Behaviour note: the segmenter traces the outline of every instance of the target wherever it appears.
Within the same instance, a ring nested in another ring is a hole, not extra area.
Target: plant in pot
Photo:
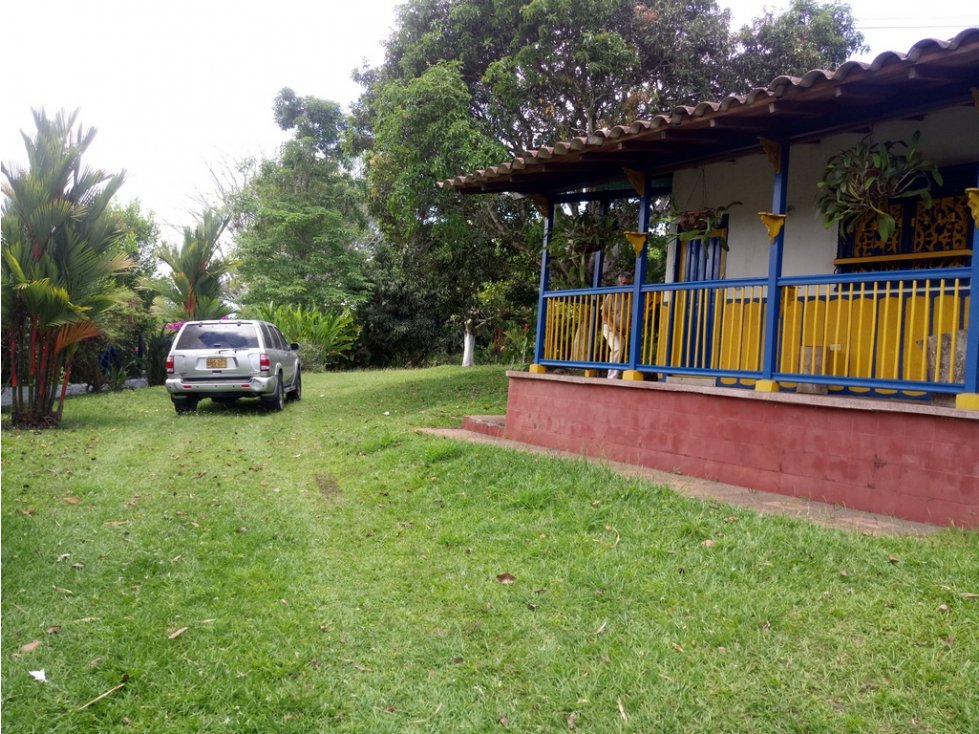
[[[827,227],[840,223],[845,234],[852,234],[858,223],[868,217],[875,218],[879,238],[883,241],[889,240],[896,230],[897,222],[889,210],[889,202],[899,199],[920,197],[927,208],[932,205],[931,184],[942,185],[942,177],[936,165],[922,156],[918,149],[920,131],[914,133],[910,142],[898,141],[874,142],[869,135],[855,146],[829,158],[823,178],[817,184],[816,205]]]
[[[680,210],[674,209],[667,212],[659,221],[672,225],[677,225],[678,231],[677,236],[680,241],[688,241],[707,238],[715,231],[720,231],[720,245],[726,252],[729,248],[723,228],[724,220],[728,213],[733,207],[742,205],[742,201],[734,201],[722,206]]]
[[[592,255],[619,237],[620,224],[616,215],[612,213],[603,215],[590,206],[581,211],[559,220],[549,246],[553,257],[552,263],[563,286],[573,288],[588,287],[588,266]]]

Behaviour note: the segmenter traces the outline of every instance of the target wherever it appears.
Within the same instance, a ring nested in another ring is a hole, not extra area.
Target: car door
[[[287,384],[291,385],[294,381],[298,360],[298,356],[290,347],[289,343],[279,329],[273,325],[270,330],[273,332],[282,352],[283,370]]]

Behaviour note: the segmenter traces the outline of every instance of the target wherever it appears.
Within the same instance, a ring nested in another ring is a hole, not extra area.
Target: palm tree
[[[228,272],[229,266],[227,262],[217,257],[218,241],[228,222],[227,217],[212,209],[204,210],[195,228],[184,227],[184,241],[180,250],[172,245],[165,245],[158,250],[158,257],[168,265],[171,271],[168,276],[151,281],[148,286],[161,297],[160,314],[173,321],[218,318],[227,315],[233,311],[224,299],[224,286],[222,279]]]
[[[113,248],[120,234],[117,219],[110,214],[107,206],[123,182],[123,174],[113,175],[83,167],[81,159],[94,138],[95,130],[75,126],[77,111],[67,116],[63,111],[50,120],[43,111],[33,111],[37,132],[34,140],[23,134],[30,167],[11,169],[3,165],[2,277],[3,343],[8,352],[9,376],[13,394],[13,424],[36,427],[57,425],[60,421],[74,353],[81,341],[99,335],[98,318],[116,302],[115,276],[131,267],[131,261]],[[56,387],[62,381],[60,396]]]

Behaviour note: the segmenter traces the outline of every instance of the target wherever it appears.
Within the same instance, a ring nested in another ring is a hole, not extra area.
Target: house
[[[778,77],[766,88],[615,127],[526,153],[507,162],[440,183],[464,194],[509,193],[533,197],[546,219],[534,364],[528,373],[511,372],[504,435],[513,439],[932,523],[979,527],[979,327],[979,304],[971,287],[979,275],[979,229],[979,29],[966,29],[949,41],[922,40],[905,53],[883,53],[871,63],[848,62],[834,72],[815,70],[800,78]],[[628,197],[639,202],[635,231],[624,233],[636,251],[631,285],[603,283],[602,253],[597,253],[590,287],[552,288],[549,240],[561,211],[590,201],[603,210]],[[829,166],[847,169],[869,148],[924,161],[911,190],[930,182],[930,195],[891,198],[874,213],[827,226],[814,201],[832,182]],[[680,211],[669,219],[680,228],[668,251],[665,282],[648,282],[648,240],[663,229],[653,205],[667,193]],[[611,303],[626,314],[621,350],[603,336],[602,306]],[[623,370],[622,381],[598,378],[607,369]]]

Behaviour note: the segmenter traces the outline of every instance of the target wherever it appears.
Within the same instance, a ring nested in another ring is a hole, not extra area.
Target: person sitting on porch
[[[628,334],[630,315],[630,298],[628,293],[611,293],[605,296],[601,310],[603,322],[602,332],[609,349],[609,362],[616,363],[621,361],[623,346]],[[631,274],[623,273],[617,277],[617,285],[622,286],[632,284]],[[620,375],[620,369],[610,369],[607,375],[607,379],[617,379]]]

